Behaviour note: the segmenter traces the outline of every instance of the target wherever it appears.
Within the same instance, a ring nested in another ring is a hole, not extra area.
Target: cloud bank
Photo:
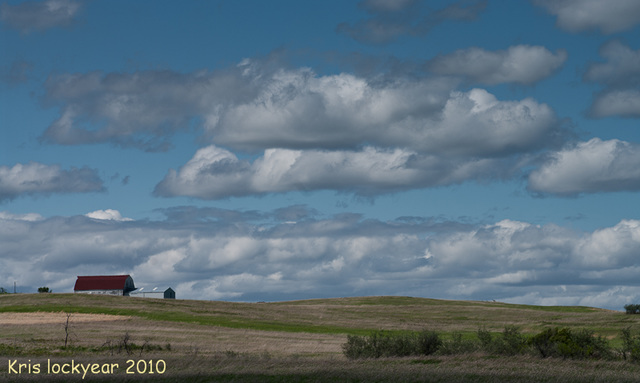
[[[471,180],[497,178],[504,177],[515,171],[508,162],[495,159],[465,159],[447,158],[431,155],[421,155],[415,152],[399,149],[391,150],[369,147],[359,151],[333,151],[270,149],[252,163],[238,159],[233,153],[214,145],[199,150],[193,158],[177,171],[171,169],[162,182],[157,185],[154,193],[160,197],[187,196],[205,199],[214,199],[295,191],[330,190],[352,192],[365,197],[417,188],[449,185]]]
[[[76,275],[122,273],[132,274],[137,283],[172,285],[182,299],[281,300],[321,296],[392,295],[428,296],[442,298],[516,301],[537,304],[584,304],[619,309],[630,300],[637,299],[635,254],[640,250],[640,221],[624,220],[615,225],[590,232],[579,232],[554,225],[539,226],[524,222],[506,220],[490,224],[473,225],[413,217],[388,221],[368,220],[352,213],[325,218],[302,206],[293,206],[276,211],[259,212],[183,207],[168,209],[164,221],[128,221],[93,219],[83,216],[30,219],[10,214],[0,215],[0,239],[5,245],[0,250],[5,265],[0,271],[0,280],[16,280],[24,288],[35,288],[45,283],[58,292],[71,291]]]
[[[519,100],[501,100],[485,90],[477,88],[464,92],[455,90],[458,80],[451,77],[395,78],[367,78],[345,73],[321,76],[308,69],[270,69],[261,62],[245,60],[236,67],[216,72],[201,71],[183,74],[169,71],[145,71],[126,74],[96,72],[52,76],[47,80],[45,102],[60,107],[62,115],[43,133],[42,140],[69,145],[105,142],[148,150],[166,150],[172,134],[181,130],[198,128],[202,133],[201,140],[211,144],[198,151],[190,161],[178,170],[171,170],[154,191],[159,196],[185,195],[207,199],[302,190],[338,190],[373,195],[417,188],[448,185],[471,180],[499,179],[515,174],[531,155],[543,150],[560,147],[570,134],[551,108],[530,98]],[[554,54],[535,46],[532,52],[541,52],[557,62],[527,79],[537,79],[563,60],[562,53]],[[261,154],[252,164],[222,147]],[[528,69],[514,74],[502,73],[513,82]],[[93,127],[84,126],[85,121],[96,121]]]

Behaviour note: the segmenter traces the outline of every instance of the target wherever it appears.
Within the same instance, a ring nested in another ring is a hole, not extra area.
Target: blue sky
[[[416,0],[310,1],[101,1],[46,0],[2,2],[0,14],[0,286],[16,284],[26,293],[44,284],[59,292],[71,292],[76,275],[131,273],[138,286],[171,285],[180,298],[252,301],[364,295],[406,295],[437,298],[491,300],[536,304],[578,304],[617,309],[640,298],[638,281],[640,246],[640,130],[640,6],[635,0],[549,0],[513,1],[499,0],[425,1]]]

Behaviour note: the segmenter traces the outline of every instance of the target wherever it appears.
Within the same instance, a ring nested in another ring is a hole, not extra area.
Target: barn
[[[153,298],[170,299],[175,299],[175,291],[170,287],[155,287],[152,289],[146,289],[143,287],[136,291],[131,293],[131,297]]]
[[[102,276],[77,276],[77,278],[74,289],[74,293],[113,295],[128,296],[132,291],[136,290],[133,280],[130,275],[104,275]]]

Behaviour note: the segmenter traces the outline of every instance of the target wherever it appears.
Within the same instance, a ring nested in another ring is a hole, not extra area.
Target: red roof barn
[[[130,275],[112,275],[110,276],[78,276],[75,284],[74,291],[76,293],[100,294],[113,295],[121,295],[128,296],[130,292],[136,290],[133,280]]]

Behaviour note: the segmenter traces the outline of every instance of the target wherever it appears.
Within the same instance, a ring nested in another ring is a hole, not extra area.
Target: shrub
[[[477,336],[480,342],[482,349],[488,352],[492,352],[493,340],[493,338],[490,332],[484,328],[479,328],[477,331]]]
[[[470,353],[474,352],[478,350],[478,343],[473,340],[469,339],[464,339],[462,333],[453,333],[451,339],[445,340],[442,344],[439,350],[441,354],[449,355]]]
[[[506,326],[503,331],[502,335],[497,343],[496,350],[497,353],[505,355],[513,355],[520,354],[527,346],[527,339],[522,335],[517,327],[513,326]]]
[[[601,358],[610,356],[610,350],[607,341],[603,338],[599,336],[595,336],[591,330],[584,329],[574,333],[568,328],[557,328],[548,329],[532,337],[529,342],[540,354],[543,358],[553,356],[567,358]]]
[[[424,355],[429,355],[434,353],[438,350],[442,343],[437,333],[425,330],[421,332],[393,333],[382,331],[376,331],[367,336],[360,336],[348,335],[346,343],[342,345],[344,355],[350,359],[361,358],[398,357]]]
[[[346,357],[350,359],[372,357],[365,337],[361,336],[352,335],[348,335],[346,343],[342,345],[343,352]]]
[[[629,326],[621,331],[621,337],[623,342],[622,355],[625,360],[627,360],[627,353],[629,356],[630,360],[636,362],[640,361],[640,336],[632,336],[631,331]]]
[[[527,339],[522,335],[517,327],[513,326],[506,326],[502,332],[501,336],[494,338],[488,330],[484,329],[478,329],[477,335],[481,348],[486,352],[494,354],[507,355],[514,355],[519,354],[525,351],[527,347]]]
[[[442,341],[439,336],[435,331],[430,331],[424,330],[418,334],[418,349],[421,355],[430,355],[438,351],[438,350],[442,345]]]
[[[581,329],[574,334],[574,342],[577,344],[581,351],[578,357],[585,358],[595,358],[599,359],[604,358],[610,358],[612,355],[610,347],[606,339],[600,336],[595,335],[593,331],[588,329]]]
[[[495,336],[485,329],[481,328],[477,330],[477,339],[465,339],[461,333],[453,333],[450,339],[442,340],[436,332],[432,331],[394,333],[383,331],[377,331],[365,336],[347,335],[347,342],[342,345],[344,355],[350,359],[363,358],[398,357],[428,355],[436,353],[447,355],[465,354],[474,352],[480,349],[493,354],[511,356],[525,353],[532,348],[538,352],[542,358],[555,357],[583,359],[588,358],[609,358],[613,356],[608,343],[603,337],[597,336],[590,330],[585,329],[576,331],[566,328],[549,328],[529,338],[525,337],[516,326],[506,326],[500,336]],[[633,361],[640,361],[640,336],[632,337],[629,329],[625,329],[622,335],[624,347],[621,351],[625,360],[628,354]]]
[[[556,328],[554,329],[547,329],[540,333],[530,338],[529,343],[539,352],[541,357],[544,358],[551,356],[555,353],[555,345],[552,339],[559,329]]]

